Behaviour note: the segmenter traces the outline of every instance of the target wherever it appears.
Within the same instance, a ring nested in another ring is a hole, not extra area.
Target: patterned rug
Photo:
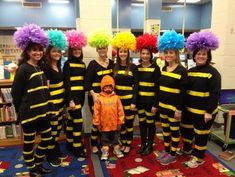
[[[45,167],[52,168],[53,172],[47,175],[44,176],[47,177],[86,177],[84,176],[94,177],[94,170],[91,159],[89,155],[87,159],[78,159],[67,151],[65,147],[65,142],[61,142],[61,150],[63,153],[68,155],[68,158],[63,161],[63,167],[53,168],[49,166],[47,162],[42,163]],[[23,160],[22,151],[20,146],[12,146],[10,147],[1,147],[0,150],[0,177],[24,177],[28,176],[28,170],[27,170]],[[90,152],[89,143],[87,138],[85,138],[84,143],[87,148],[88,155]]]
[[[213,157],[211,153],[207,152],[205,159],[205,163],[197,168],[193,169],[187,167],[182,163],[190,159],[190,157],[184,155],[182,156],[177,156],[177,161],[167,166],[162,166],[159,162],[155,160],[156,156],[154,153],[144,157],[135,153],[138,150],[140,142],[139,143],[139,138],[135,138],[133,142],[132,151],[126,156],[124,158],[118,159],[113,155],[110,150],[110,160],[107,162],[101,162],[103,171],[105,177],[126,177],[130,176],[137,177],[152,177],[156,176],[161,177],[209,177],[213,176],[214,177],[218,177],[235,176],[233,171],[224,165],[224,164],[214,157]],[[163,147],[163,141],[158,139],[154,146],[154,150],[162,151]]]

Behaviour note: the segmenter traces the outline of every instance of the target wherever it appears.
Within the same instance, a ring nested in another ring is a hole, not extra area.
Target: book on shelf
[[[13,133],[13,129],[12,125],[6,125],[5,127],[6,137],[9,138],[13,138],[14,137]]]
[[[0,139],[4,139],[16,137],[14,138],[19,137],[20,137],[20,132],[21,134],[20,129],[20,125],[16,125],[14,122],[13,124],[9,125],[0,126]]]
[[[233,159],[234,157],[235,159],[235,153],[231,152],[233,151],[226,151],[228,150],[222,152],[218,155],[221,159],[229,161]]]
[[[8,106],[4,105],[0,108],[0,122],[9,122],[16,121],[17,117],[16,119],[16,114],[15,109],[13,105],[12,106]]]
[[[0,126],[0,139],[6,139],[6,135],[5,126]]]
[[[7,102],[11,103],[12,101],[11,88],[1,88],[1,91],[4,101]]]

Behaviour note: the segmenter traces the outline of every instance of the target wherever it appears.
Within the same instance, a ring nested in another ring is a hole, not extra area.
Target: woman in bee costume
[[[82,142],[82,129],[83,125],[82,108],[84,103],[85,91],[84,84],[84,80],[86,69],[85,63],[83,61],[83,55],[82,48],[86,46],[87,42],[87,39],[84,33],[73,30],[70,30],[65,32],[68,42],[69,47],[68,54],[68,60],[65,62],[63,70],[66,93],[66,103],[69,109],[70,116],[68,117],[66,129],[67,141],[67,147],[72,150],[74,155],[78,157],[86,157],[86,153],[85,148]]]
[[[41,177],[43,173],[47,173],[51,171],[44,168],[42,165],[43,160],[48,147],[51,143],[52,138],[51,135],[51,130],[50,121],[52,110],[52,105],[50,102],[50,96],[46,78],[43,72],[40,67],[43,55],[43,47],[47,47],[49,43],[48,38],[43,30],[38,26],[34,24],[29,24],[17,29],[17,30],[14,34],[14,38],[16,42],[17,46],[23,50],[23,52],[21,56],[22,58],[19,63],[19,68],[18,68],[13,82],[12,89],[11,93],[13,98],[13,103],[15,107],[17,113],[18,119],[22,127],[24,140],[23,149],[23,154],[24,160],[29,171],[31,177]],[[40,133],[41,139],[35,151],[34,146],[35,141],[36,133]]]
[[[116,94],[120,96],[122,104],[124,108],[125,116],[125,123],[122,125],[120,139],[121,137],[122,149],[123,153],[125,154],[129,153],[131,149],[131,145],[133,137],[133,123],[135,116],[136,103],[136,99],[138,92],[138,87],[137,66],[131,63],[130,58],[130,50],[134,51],[136,46],[136,40],[134,35],[130,32],[122,32],[116,34],[112,41],[112,47],[117,50],[117,55],[116,62],[114,68],[114,74],[115,84],[116,84],[115,88]]]
[[[49,89],[51,98],[51,102],[54,104],[55,110],[55,116],[52,116],[50,120],[52,131],[51,131],[53,139],[54,146],[49,148],[49,152],[47,153],[51,153],[50,151],[56,151],[56,156],[61,159],[63,159],[67,157],[61,153],[60,148],[58,143],[58,139],[62,128],[63,119],[64,107],[64,102],[65,92],[63,79],[63,74],[61,70],[61,66],[62,50],[66,50],[68,46],[66,37],[65,36],[63,32],[59,30],[49,30],[48,29],[47,34],[49,38],[49,46],[46,51],[45,55],[46,59],[46,65],[44,69],[44,72],[48,81]]]
[[[189,78],[187,89],[186,116],[182,120],[181,128],[182,138],[184,143],[183,152],[188,153],[192,152],[192,158],[184,164],[191,168],[195,168],[204,163],[204,157],[207,146],[208,137],[210,132],[211,127],[213,123],[218,110],[217,108],[220,94],[221,86],[221,78],[220,74],[211,64],[212,57],[211,50],[215,50],[218,46],[218,40],[216,36],[211,32],[207,31],[201,31],[203,32],[194,33],[189,36],[187,40],[186,46],[189,51],[193,52],[193,59],[196,64],[196,66],[188,70],[188,80]],[[194,149],[192,147],[194,137]]]
[[[110,44],[111,40],[111,35],[108,34],[103,31],[95,31],[89,36],[88,41],[88,42],[91,47],[95,47],[98,54],[98,57],[95,59],[90,61],[89,66],[88,64],[85,80],[85,87],[88,92],[88,102],[90,109],[90,110],[93,115],[93,108],[94,102],[98,101],[98,97],[100,92],[101,92],[100,84],[103,77],[103,76],[107,75],[111,75],[112,77],[113,71],[113,65],[114,65],[112,60],[108,58],[107,54],[108,50],[108,45]],[[99,132],[96,126],[94,125],[92,127],[91,134],[91,138],[92,152],[97,154],[98,150],[98,138]]]
[[[137,152],[139,154],[146,155],[150,154],[153,150],[153,143],[155,135],[156,130],[155,121],[155,115],[157,111],[158,105],[159,78],[161,74],[160,69],[153,60],[153,53],[157,52],[157,37],[151,34],[145,33],[145,34],[137,38],[137,50],[140,51],[140,65],[138,65],[138,89],[137,104],[139,120],[140,133],[141,137],[141,146]]]

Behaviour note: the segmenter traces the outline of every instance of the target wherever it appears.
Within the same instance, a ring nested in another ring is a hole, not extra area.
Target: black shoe
[[[58,158],[52,160],[48,160],[48,163],[53,167],[59,167],[61,164],[61,160]]]
[[[65,160],[68,156],[69,155],[61,154],[59,156],[60,161],[61,160]]]
[[[137,152],[137,154],[142,154],[145,149],[146,149],[146,144],[141,144],[141,146]]]
[[[47,174],[52,172],[52,170],[50,169],[48,169],[42,166],[39,166],[37,167],[38,169],[41,173],[42,174]]]
[[[148,155],[153,152],[153,147],[149,145],[145,148],[145,150],[140,154],[143,155]]]
[[[29,173],[30,177],[43,177],[43,176],[38,168],[34,169],[33,169],[29,171]]]
[[[130,146],[128,152],[127,149],[126,151],[127,147],[121,152],[125,155],[126,155],[130,153],[131,149],[131,148]]]
[[[86,158],[87,157],[87,153],[83,150],[78,150],[76,151],[75,149],[74,154],[75,156],[79,158]]]

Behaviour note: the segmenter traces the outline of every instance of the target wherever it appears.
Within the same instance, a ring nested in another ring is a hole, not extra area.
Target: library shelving
[[[22,139],[20,126],[17,122],[16,115],[14,107],[12,103],[12,98],[10,93],[12,82],[11,80],[7,79],[1,79],[0,82],[0,92],[1,90],[0,99],[0,146],[6,146],[17,145],[22,144],[23,140]]]

